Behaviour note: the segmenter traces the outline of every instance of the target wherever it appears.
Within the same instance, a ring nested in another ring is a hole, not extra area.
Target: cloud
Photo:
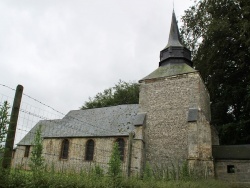
[[[134,1],[130,0],[75,0],[71,1],[65,0],[45,0],[41,1],[23,0],[0,1],[0,22],[1,26],[0,33],[0,62],[1,68],[0,83],[15,88],[17,84],[23,84],[25,93],[60,111],[66,113],[83,105],[84,101],[106,88],[111,87],[121,79],[125,81],[137,81],[144,77],[157,68],[159,60],[159,53],[167,43],[172,11],[172,0],[138,0]],[[178,20],[183,12],[193,2],[185,0],[175,0],[175,10]],[[0,93],[4,90],[0,86]],[[14,95],[11,91],[8,95]]]

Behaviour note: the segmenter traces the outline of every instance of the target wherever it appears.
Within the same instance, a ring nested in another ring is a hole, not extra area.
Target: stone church
[[[191,58],[191,52],[180,41],[178,26],[174,12],[173,11],[168,43],[160,53],[160,58],[159,67],[147,76],[139,80],[140,85],[139,104],[132,104],[92,109],[78,110],[70,111],[64,118],[56,120],[43,120],[37,123],[29,133],[19,142],[15,152],[12,165],[16,167],[20,166],[27,169],[32,148],[32,144],[36,130],[41,126],[43,141],[43,153],[46,164],[51,165],[59,171],[69,170],[78,171],[85,169],[90,169],[96,165],[100,165],[103,169],[107,169],[108,164],[113,146],[115,142],[118,144],[121,158],[123,171],[128,175],[142,173],[146,163],[152,167],[163,168],[172,164],[179,164],[185,161],[192,167],[199,166],[205,169],[208,176],[215,176],[221,179],[232,179],[233,176],[236,181],[248,182],[250,178],[250,146],[219,146],[219,140],[217,132],[214,127],[210,124],[210,102],[209,93],[204,83],[198,70],[194,70]]]

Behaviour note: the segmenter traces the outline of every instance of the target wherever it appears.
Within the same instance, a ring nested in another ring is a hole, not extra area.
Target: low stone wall
[[[65,171],[76,172],[85,171],[89,171],[97,165],[101,167],[106,173],[108,169],[108,165],[111,155],[113,146],[115,142],[118,137],[105,137],[103,138],[91,138],[95,142],[94,153],[94,157],[92,161],[85,160],[86,143],[90,138],[68,138],[69,142],[69,151],[67,160],[60,157],[63,138],[48,138],[43,140],[43,155],[47,169],[53,169],[60,172]],[[142,148],[143,150],[142,140],[136,136],[136,140],[132,140],[131,166],[131,170],[132,174],[136,174],[141,172],[142,166]],[[29,156],[27,157],[24,156],[25,150],[25,146],[18,146],[13,160],[12,165],[15,168],[21,168],[29,171],[30,158],[32,149],[32,145],[30,148]],[[122,163],[122,169],[124,173],[127,173],[128,161],[128,137],[119,137],[124,139],[125,143],[124,152],[124,159]],[[142,132],[140,130],[138,134]]]
[[[228,182],[237,183],[243,185],[247,185],[245,186],[250,187],[250,160],[216,160],[215,163],[215,177],[220,180],[223,180]]]

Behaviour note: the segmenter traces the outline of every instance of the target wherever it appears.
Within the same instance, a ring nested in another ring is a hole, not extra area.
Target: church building
[[[207,176],[216,176],[222,179],[229,179],[244,170],[247,178],[250,174],[250,146],[232,148],[227,148],[219,145],[219,141],[218,134],[215,128],[210,124],[211,118],[209,93],[204,83],[198,70],[194,70],[191,58],[191,51],[181,44],[175,13],[173,12],[171,25],[168,42],[166,46],[160,53],[160,58],[159,67],[151,73],[140,80],[139,104],[130,104],[100,108],[70,111],[64,118],[56,120],[43,120],[37,123],[23,139],[19,142],[14,156],[13,165],[15,167],[21,166],[25,169],[29,169],[29,159],[36,130],[41,126],[43,141],[43,154],[46,164],[54,168],[59,171],[70,171],[79,172],[82,170],[89,170],[97,165],[107,171],[109,161],[114,143],[118,144],[124,173],[128,175],[133,174],[142,174],[143,170],[147,164],[154,168],[164,168],[185,163],[185,162],[192,168],[198,167],[204,170]],[[238,157],[233,153],[230,155],[225,155],[229,150],[238,153]],[[243,164],[247,165],[248,173],[245,168]],[[243,167],[237,171],[237,166]],[[246,181],[242,178],[237,181]]]

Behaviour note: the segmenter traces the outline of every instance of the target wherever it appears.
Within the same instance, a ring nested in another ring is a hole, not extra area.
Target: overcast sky
[[[159,53],[167,44],[173,5],[173,0],[39,0],[0,0],[0,83],[14,88],[19,84],[23,85],[25,93],[64,113],[75,109],[79,109],[88,98],[105,89],[111,87],[121,79],[125,81],[137,81],[150,73],[157,68],[159,60]],[[189,6],[194,2],[190,0],[174,0],[175,11],[178,21]],[[0,92],[6,94],[2,86]]]

